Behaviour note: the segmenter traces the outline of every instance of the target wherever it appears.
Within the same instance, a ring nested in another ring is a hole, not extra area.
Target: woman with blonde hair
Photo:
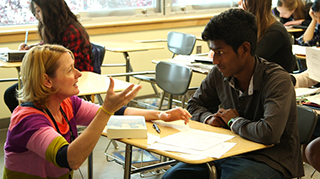
[[[13,111],[11,118],[4,150],[5,159],[3,175],[3,179],[29,178],[40,178],[63,179],[72,178],[73,171],[79,168],[93,150],[99,138],[111,115],[140,115],[144,116],[146,120],[153,120],[158,119],[166,121],[184,120],[186,124],[191,116],[185,109],[177,108],[166,111],[146,110],[123,106],[133,99],[141,88],[141,86],[134,88],[133,84],[120,93],[113,92],[114,82],[110,77],[110,85],[106,96],[102,106],[97,105],[83,100],[76,96],[79,92],[77,83],[82,74],[74,66],[75,62],[73,53],[64,47],[59,45],[43,45],[31,48],[26,54],[23,60],[21,68],[21,74],[23,86],[19,93],[19,100],[22,104]],[[78,137],[76,125],[83,125],[88,127]]]
[[[309,14],[308,15],[309,10],[312,5],[312,3],[307,3],[306,1],[302,0],[278,0],[277,5],[277,6],[273,11],[275,15],[276,16],[280,18],[280,22],[284,24],[285,26],[300,25],[307,26],[311,23],[311,18]]]
[[[276,19],[271,12],[272,0],[240,0],[238,3],[239,7],[255,15],[257,21],[258,33],[258,43],[257,48],[255,53],[256,55],[265,59],[271,62],[275,62],[281,66],[287,71],[291,73],[296,65],[295,58],[292,52],[292,47],[291,38],[289,34],[283,25],[279,22]]]

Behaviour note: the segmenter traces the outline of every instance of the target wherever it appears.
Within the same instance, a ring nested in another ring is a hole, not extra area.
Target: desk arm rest
[[[124,63],[120,64],[102,64],[101,67],[115,67],[126,66],[126,64]]]
[[[131,170],[131,172],[132,174],[137,173],[139,173],[145,171],[154,169],[162,167],[169,165],[172,165],[177,163],[179,162],[175,160],[171,160],[169,161],[163,162],[150,165],[142,167],[140,167],[136,169]]]
[[[18,78],[7,78],[3,79],[0,79],[0,82],[9,82],[18,81]]]
[[[153,40],[136,40],[133,42],[146,43],[160,42],[167,42],[167,39],[155,39]]]
[[[128,76],[139,75],[154,74],[155,74],[155,71],[143,71],[139,72],[131,72],[123,73],[109,74],[105,74],[106,76],[117,77]]]

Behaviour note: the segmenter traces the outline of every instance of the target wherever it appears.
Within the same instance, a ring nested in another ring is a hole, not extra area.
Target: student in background
[[[210,42],[210,49],[214,52],[212,61],[215,65],[188,102],[188,111],[193,115],[192,119],[214,126],[228,128],[242,137],[255,142],[274,146],[264,149],[213,161],[217,171],[217,178],[232,178],[247,179],[251,178],[268,179],[279,179],[299,177],[304,175],[300,146],[298,129],[296,99],[293,85],[289,74],[277,64],[271,63],[266,60],[255,55],[255,50],[257,42],[257,28],[255,15],[241,9],[230,9],[212,18],[206,26],[202,34],[202,39]],[[207,164],[188,164],[180,162],[171,168],[163,175],[163,179],[209,178],[209,169]]]
[[[281,23],[285,26],[300,25],[307,26],[309,25],[311,21],[311,17],[309,15],[309,10],[312,5],[312,3],[308,3],[307,4],[305,0],[278,0],[277,5],[277,7],[273,9],[273,12],[276,17],[279,17]]]
[[[64,0],[31,0],[31,10],[33,14],[39,21],[38,26],[38,31],[40,35],[41,39],[40,43],[31,45],[28,45],[24,43],[20,44],[19,49],[22,50],[27,50],[36,45],[47,44],[59,44],[67,48],[72,51],[75,57],[75,66],[78,70],[83,71],[93,71],[93,67],[91,59],[91,44],[89,40],[89,36],[84,28],[77,19],[75,15],[73,14]]]
[[[23,43],[19,45],[19,50],[28,50],[32,47],[39,45],[48,44],[59,44],[67,48],[73,52],[75,59],[75,68],[81,71],[93,71],[93,65],[91,55],[92,47],[89,40],[89,36],[84,28],[77,19],[75,15],[73,14],[64,0],[31,0],[30,8],[33,14],[37,19],[39,21],[38,26],[38,33],[40,34],[41,40],[39,43],[30,45]],[[13,111],[16,106],[18,106],[18,102],[16,99],[16,91],[18,87],[18,84],[15,84],[7,89],[4,95],[4,99],[11,112]]]
[[[305,153],[306,153],[306,157],[308,161],[309,164],[313,167],[319,172],[320,172],[320,141],[320,137],[313,139],[308,145],[307,145]]]
[[[291,38],[285,27],[279,22],[276,19],[271,12],[272,0],[240,0],[238,3],[240,8],[241,8],[252,13],[256,16],[257,22],[258,31],[257,35],[258,39],[258,43],[256,51],[256,55],[261,57],[271,62],[275,62],[281,66],[290,73],[293,72],[294,68],[296,65],[296,61],[294,56],[292,52],[292,45]]]
[[[8,130],[5,148],[5,163],[3,177],[7,179],[28,178],[41,178],[64,179],[72,178],[72,171],[79,168],[93,150],[99,138],[111,115],[142,115],[147,120],[159,119],[165,121],[184,120],[186,124],[191,116],[185,109],[177,108],[166,111],[147,110],[123,106],[133,99],[141,88],[141,86],[134,88],[133,84],[120,93],[114,93],[113,89],[114,85],[114,81],[110,77],[110,86],[107,92],[104,102],[101,106],[85,101],[76,96],[79,92],[77,83],[82,74],[74,66],[74,57],[71,51],[60,45],[44,45],[34,47],[27,52],[23,60],[21,68],[21,75],[23,86],[19,93],[19,98],[21,105],[16,108],[12,114]],[[88,126],[78,137],[76,125],[81,125]]]
[[[320,17],[320,0],[315,0],[310,10],[309,11],[309,15],[310,15],[312,19],[311,22],[306,30],[302,36],[297,39],[297,40],[300,45],[307,46],[315,46],[319,47],[320,45],[320,31],[319,27]]]
[[[320,142],[320,116],[318,116],[318,119],[314,130],[313,133],[311,142],[306,145],[304,145],[302,149],[303,151],[303,160],[311,165],[315,165],[313,167],[320,171],[319,154]],[[319,82],[309,77],[309,73],[307,69],[306,71],[296,74],[292,74],[296,80],[296,83],[295,88],[307,88],[315,86],[319,86]],[[312,140],[316,138],[318,138],[317,140],[313,141]]]

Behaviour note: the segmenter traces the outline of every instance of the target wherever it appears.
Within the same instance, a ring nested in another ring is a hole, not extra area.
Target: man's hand
[[[216,114],[217,117],[221,118],[224,122],[226,124],[228,123],[230,119],[234,118],[239,116],[239,114],[236,109],[226,109],[228,110],[221,108],[220,108]]]
[[[217,113],[214,113],[212,117],[206,120],[206,124],[207,124],[217,127],[227,127],[227,125],[221,118],[217,116]]]

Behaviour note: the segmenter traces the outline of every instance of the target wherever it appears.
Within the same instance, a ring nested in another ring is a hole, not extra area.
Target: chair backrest
[[[184,95],[187,91],[191,81],[192,73],[191,69],[188,67],[168,62],[161,61],[157,63],[156,68],[156,82],[159,87],[166,92],[173,95]]]
[[[101,66],[103,62],[105,54],[105,46],[99,44],[93,43],[91,41],[92,49],[92,54],[93,68],[94,68],[93,72],[100,74],[101,74]]]
[[[302,105],[298,105],[297,108],[298,127],[299,131],[300,139],[300,144],[305,144],[309,142],[314,131],[317,121],[317,113],[312,109],[308,107]]]
[[[176,54],[181,55],[190,55],[192,52],[194,48],[196,40],[196,36],[194,35],[179,32],[175,32],[171,31],[167,34],[167,45],[169,50],[173,53],[173,58]]]

